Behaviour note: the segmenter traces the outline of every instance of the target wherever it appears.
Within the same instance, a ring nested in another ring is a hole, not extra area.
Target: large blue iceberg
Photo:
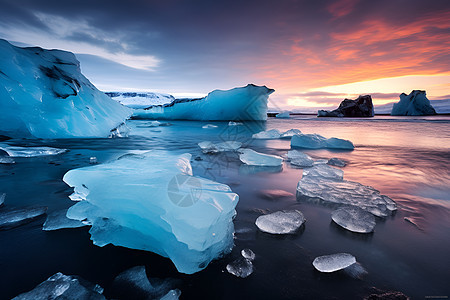
[[[267,87],[250,84],[246,86],[224,91],[222,90],[216,90],[209,93],[206,97],[197,99],[177,99],[170,103],[163,105],[156,105],[148,107],[144,109],[136,109],[133,114],[133,118],[144,119],[170,119],[211,121],[230,120],[267,120],[267,107],[269,95],[275,91]]]
[[[170,258],[180,272],[190,274],[205,268],[210,261],[231,250],[233,242],[235,207],[239,198],[228,186],[209,180],[193,176],[190,162],[191,154],[178,155],[165,151],[149,151],[142,154],[128,154],[110,163],[71,170],[65,174],[63,180],[75,190],[71,199],[80,201],[68,210],[67,217],[79,220],[85,220],[92,225],[90,232],[94,244],[101,246],[109,244],[154,252],[162,256]]]
[[[73,53],[59,50],[45,50],[37,47],[27,48],[16,47],[4,40],[0,40],[0,134],[17,137],[54,138],[87,137],[109,137],[110,131],[121,125],[131,114],[132,110],[118,103],[100,91],[81,74],[80,65]]]
[[[437,114],[435,110],[426,96],[426,92],[421,90],[413,90],[408,96],[403,92],[400,96],[400,101],[394,104],[390,115],[397,116],[412,116],[431,115],[435,115]]]

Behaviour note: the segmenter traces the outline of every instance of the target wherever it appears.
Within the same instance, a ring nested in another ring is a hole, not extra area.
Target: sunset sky
[[[171,93],[177,96],[199,96],[215,89],[227,89],[252,83],[269,86],[277,91],[272,97],[272,105],[282,109],[299,110],[309,107],[333,108],[345,97],[354,97],[360,94],[372,94],[376,105],[398,100],[398,95],[403,92],[409,93],[413,89],[426,89],[429,99],[450,99],[450,0],[429,0],[377,1],[349,0],[327,1],[262,0],[220,1],[204,0],[126,1],[0,0],[0,37],[22,46],[36,45],[46,48],[58,48],[74,52],[80,61],[83,73],[100,89],[106,91],[150,91]]]

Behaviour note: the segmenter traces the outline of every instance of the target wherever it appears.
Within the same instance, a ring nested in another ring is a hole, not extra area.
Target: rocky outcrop
[[[400,101],[394,104],[392,110],[391,115],[396,116],[414,116],[433,115],[437,114],[435,110],[426,96],[426,92],[422,90],[413,90],[408,96],[403,92],[400,96]]]
[[[332,111],[320,110],[318,112],[318,117],[374,117],[374,107],[372,101],[371,95],[360,95],[357,99],[353,100],[349,99],[344,99],[341,103],[338,108]]]

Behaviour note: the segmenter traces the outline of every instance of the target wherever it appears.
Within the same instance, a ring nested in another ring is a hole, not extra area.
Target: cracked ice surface
[[[91,238],[96,245],[101,246],[109,244],[154,252],[165,257],[170,258],[180,272],[190,274],[204,269],[210,261],[231,250],[233,243],[234,226],[232,221],[235,214],[235,208],[239,197],[226,185],[209,180],[193,176],[190,162],[191,154],[176,155],[165,151],[150,151],[137,155],[126,155],[114,162],[72,170],[66,173],[63,179],[69,186],[74,187],[75,199],[84,198],[68,210],[67,216],[72,219],[81,220],[86,219],[93,226],[90,230]]]

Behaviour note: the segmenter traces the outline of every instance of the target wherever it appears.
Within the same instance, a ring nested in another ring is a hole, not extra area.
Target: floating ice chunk
[[[207,129],[216,128],[219,126],[211,124],[207,124],[201,127],[204,129]]]
[[[230,121],[228,124],[228,126],[239,126],[244,124],[240,122],[239,122]]]
[[[239,157],[242,162],[248,165],[257,166],[265,166],[272,167],[281,166],[282,164],[283,159],[282,158],[278,156],[265,154],[257,152],[251,149],[241,149],[239,150],[240,154]]]
[[[6,193],[1,193],[0,196],[0,205],[1,207],[4,202],[6,197]]]
[[[63,180],[74,189],[75,195],[85,198],[68,210],[67,216],[72,219],[87,220],[92,226],[90,233],[94,244],[101,246],[109,244],[154,252],[165,257],[169,257],[180,272],[190,274],[204,269],[210,261],[231,250],[233,242],[233,222],[238,196],[226,185],[192,175],[191,154],[178,155],[165,151],[151,151],[137,155],[126,155],[113,162],[72,170],[65,174]]]
[[[339,253],[337,254],[328,255],[317,257],[315,258],[312,264],[318,271],[328,273],[334,272],[348,267],[357,262],[354,256],[350,254],[346,253]]]
[[[115,128],[110,131],[110,135],[107,137],[112,138],[121,138],[128,137],[128,136],[130,132],[130,128],[124,123],[122,123],[122,124]]]
[[[340,205],[347,205],[356,206],[371,213],[376,216],[383,217],[390,215],[393,211],[397,209],[395,201],[384,195],[381,195],[379,191],[369,186],[365,186],[357,182],[347,181],[340,178],[344,171],[325,165],[317,165],[312,168],[303,170],[303,176],[297,186],[297,197],[310,199],[314,200],[319,199],[325,203]]]
[[[252,135],[252,138],[257,139],[276,139],[280,138],[281,134],[279,130],[277,129],[270,129],[272,130],[262,131],[260,132]]]
[[[47,147],[23,147],[4,145],[0,145],[0,149],[8,153],[9,156],[14,157],[31,157],[44,156],[57,155],[69,151],[66,149],[62,149]]]
[[[280,138],[285,139],[293,138],[291,137],[295,135],[301,134],[301,131],[297,129],[291,129],[281,134]]]
[[[262,215],[257,218],[255,223],[259,230],[267,233],[274,234],[290,234],[294,233],[304,224],[305,220],[304,216],[300,211],[296,210],[282,210],[266,215]]]
[[[300,167],[309,167],[313,166],[314,162],[314,160],[308,155],[302,152],[295,150],[289,150],[287,154],[287,158],[289,159],[291,164]]]
[[[206,97],[194,99],[177,99],[168,104],[153,106],[143,109],[136,109],[133,114],[133,118],[164,119],[193,120],[211,121],[250,120],[267,120],[267,106],[269,95],[275,91],[266,87],[250,84],[244,87],[240,87],[225,91],[217,90],[210,92]],[[229,125],[243,125],[234,123]]]
[[[374,215],[368,212],[357,207],[342,207],[332,212],[332,220],[337,224],[347,230],[358,233],[368,233],[373,232],[374,228],[376,224]]]
[[[284,112],[280,113],[276,114],[276,116],[274,117],[279,118],[290,118],[290,112]]]
[[[346,149],[350,150],[354,149],[354,145],[350,141],[336,138],[332,138],[328,139],[320,135],[316,134],[297,134],[291,137],[291,147],[295,147],[311,149],[329,148],[332,149]]]
[[[232,151],[236,151],[242,146],[242,142],[232,141],[227,141],[220,143],[215,144],[209,141],[206,141],[198,143],[198,145],[202,150],[202,152],[207,153],[214,153]]]
[[[59,50],[45,50],[37,47],[23,48],[13,46],[4,40],[0,40],[0,122],[1,126],[0,133],[12,137],[59,138],[84,137],[108,137],[112,129],[116,128],[126,120],[131,114],[132,110],[118,103],[97,89],[81,72],[79,63],[73,53]]]
[[[0,164],[13,164],[15,163],[14,159],[8,156],[0,156]]]
[[[303,172],[303,176],[318,177],[326,178],[327,179],[331,179],[342,180],[343,178],[344,172],[340,169],[335,168],[325,164],[318,164],[311,168],[305,169]]]
[[[90,157],[89,162],[91,164],[97,164],[98,162],[96,157]]]
[[[181,291],[178,289],[173,289],[175,290],[170,290],[167,294],[160,298],[159,300],[178,300],[181,295]]]
[[[8,229],[12,228],[28,223],[46,213],[47,207],[36,207],[34,208],[27,208],[8,211],[2,210],[0,212],[0,229]]]
[[[48,215],[46,220],[44,224],[43,225],[43,230],[46,231],[50,231],[68,228],[77,228],[85,226],[87,226],[88,225],[78,220],[69,219],[66,215],[67,211],[68,210],[64,209],[62,210],[56,211],[49,214]]]
[[[119,274],[113,281],[113,288],[125,299],[161,299],[161,297],[171,296],[169,294],[178,295],[173,289],[175,285],[175,281],[172,279],[153,279],[149,280],[147,276],[145,266],[135,266]],[[165,298],[168,299],[179,299],[177,298]],[[173,291],[176,293],[169,293]]]
[[[338,158],[330,158],[327,162],[328,166],[329,165],[340,167],[345,167],[347,163],[344,161]]]
[[[400,96],[400,101],[394,104],[392,110],[391,115],[396,116],[410,116],[433,115],[437,115],[435,110],[426,96],[426,92],[419,90],[413,90],[408,96],[403,92]]]
[[[246,248],[241,251],[241,255],[245,258],[251,261],[253,261],[255,258],[255,253],[250,249]]]
[[[68,299],[91,300],[100,300],[107,299],[102,295],[103,289],[100,285],[95,285],[77,276],[68,276],[58,272],[50,277],[45,281],[41,283],[32,290],[28,292],[19,295],[12,300],[36,300],[59,299]]]
[[[226,268],[229,273],[234,275],[238,277],[245,278],[252,274],[254,269],[253,266],[252,262],[248,259],[243,257],[241,257],[226,266]]]

